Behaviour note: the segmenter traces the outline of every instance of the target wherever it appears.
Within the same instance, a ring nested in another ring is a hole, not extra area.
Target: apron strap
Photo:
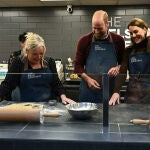
[[[20,57],[22,62],[24,63],[24,71],[28,70],[28,62],[27,57],[25,57],[21,55]]]
[[[22,57],[21,55],[21,59],[24,64],[24,71],[28,70],[29,66],[28,68],[29,65],[27,57]],[[42,68],[44,68],[48,67],[48,62],[44,59],[42,59]]]
[[[107,41],[113,43],[113,40],[110,32],[109,31],[108,36],[109,37],[105,38],[109,40]],[[93,33],[92,42],[95,42],[96,40],[94,35]],[[98,40],[101,41],[101,39]]]
[[[109,42],[113,43],[113,40],[111,34],[109,34],[110,36]]]

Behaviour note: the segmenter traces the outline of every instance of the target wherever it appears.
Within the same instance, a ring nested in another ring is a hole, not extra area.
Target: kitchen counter
[[[137,150],[146,150],[150,149],[150,125],[135,125],[129,122],[130,120],[135,118],[146,119],[150,119],[150,105],[143,105],[139,104],[135,105],[131,104],[122,104],[109,107],[109,127],[103,127],[102,119],[102,105],[99,105],[99,110],[96,115],[92,118],[87,120],[76,120],[71,117],[68,113],[64,105],[58,103],[57,106],[61,111],[62,116],[58,118],[45,118],[44,124],[28,122],[29,123],[16,123],[0,122],[0,148],[7,150],[49,150],[81,150],[79,149],[86,150],[124,150],[128,149]]]

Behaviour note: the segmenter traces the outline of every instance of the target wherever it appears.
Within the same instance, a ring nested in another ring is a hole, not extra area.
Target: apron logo
[[[98,45],[95,45],[95,52],[96,50],[105,51],[107,49]]]
[[[142,62],[142,59],[138,59],[135,57],[131,57],[131,63]]]
[[[28,74],[28,79],[39,78],[42,76],[40,75],[36,75],[35,73],[32,73]]]

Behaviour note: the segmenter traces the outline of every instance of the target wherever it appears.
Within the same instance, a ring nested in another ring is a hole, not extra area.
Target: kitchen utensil
[[[134,119],[129,121],[134,124],[146,124],[150,125],[150,120],[146,120],[138,119]]]
[[[0,121],[4,121],[19,122],[28,122],[26,121],[41,122],[43,120],[43,116],[41,116],[41,110],[43,109],[43,105],[39,104],[31,103],[11,103],[13,104],[9,104],[2,107],[0,107]]]
[[[66,105],[66,107],[69,113],[73,118],[80,119],[86,119],[90,118],[96,113],[98,109],[97,108],[97,104],[93,103],[85,102],[82,102],[78,103],[70,104]]]
[[[3,102],[2,108],[1,106],[0,109],[0,121],[17,122],[30,122],[30,121],[34,122],[38,122],[43,123],[44,121],[44,117],[59,117],[60,115],[56,110],[55,112],[48,109],[45,109],[43,105],[42,104],[34,103],[14,103],[6,105],[5,106]]]

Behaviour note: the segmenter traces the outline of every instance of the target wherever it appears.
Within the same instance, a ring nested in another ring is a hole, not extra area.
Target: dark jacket
[[[10,66],[15,58],[21,55],[21,50],[17,50],[19,51],[14,51],[10,56],[8,62],[8,68],[9,70]]]

